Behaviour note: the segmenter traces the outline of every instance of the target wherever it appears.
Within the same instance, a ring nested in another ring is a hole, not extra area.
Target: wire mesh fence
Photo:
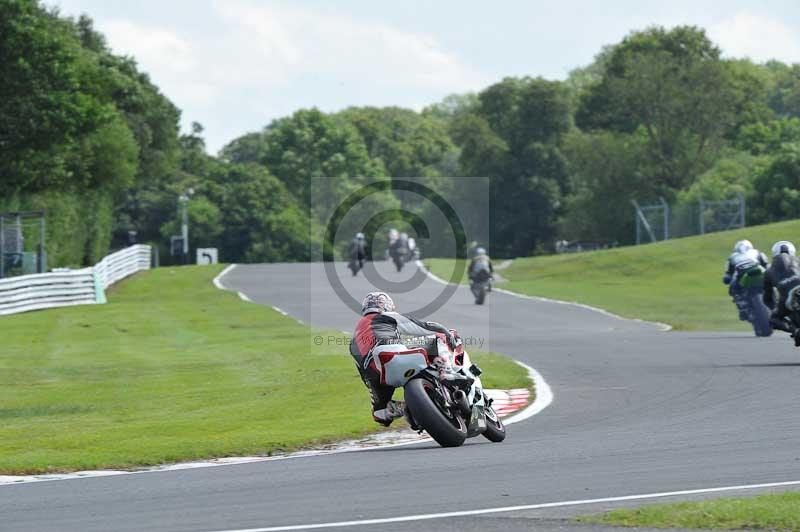
[[[47,270],[47,263],[45,249],[45,212],[0,212],[0,279],[6,277],[37,273],[41,273]]]
[[[634,200],[636,244],[653,242],[745,227],[746,223],[746,203],[743,196],[724,200],[700,200],[696,202],[681,202],[670,206],[662,197],[657,202],[641,203]]]

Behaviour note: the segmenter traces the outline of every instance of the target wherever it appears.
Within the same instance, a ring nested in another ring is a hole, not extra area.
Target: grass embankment
[[[737,530],[758,529],[788,531],[800,531],[800,493],[784,493],[760,496],[753,498],[712,500],[700,502],[650,506],[637,509],[621,509],[597,516],[579,518],[579,522],[631,527],[689,529],[733,529]]]
[[[800,235],[800,221],[790,221],[645,245],[590,252],[516,259],[510,267],[499,273],[509,281],[497,286],[520,293],[579,302],[600,307],[623,316],[669,323],[678,329],[695,330],[748,330],[751,326],[741,322],[721,280],[725,262],[735,242],[746,238],[768,254],[773,243],[780,239],[797,240]],[[444,259],[431,259],[425,261],[432,272],[444,279],[451,279],[455,261]]]
[[[327,333],[310,329],[266,307],[242,302],[235,294],[218,290],[210,283],[221,267],[186,267],[153,270],[125,281],[112,291],[107,305],[64,308],[0,318],[0,475],[100,468],[122,468],[222,456],[270,453],[368,433],[377,429],[369,414],[368,395],[353,366],[346,345],[315,346],[311,336]],[[475,357],[485,368],[487,386],[527,387],[526,371],[504,357],[486,355]]]

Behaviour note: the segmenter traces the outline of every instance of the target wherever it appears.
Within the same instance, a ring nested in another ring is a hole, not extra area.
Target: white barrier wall
[[[101,283],[104,289],[125,277],[142,270],[150,269],[151,261],[151,247],[147,245],[134,245],[105,257],[94,267],[94,271]]]
[[[135,245],[104,257],[94,268],[21,276],[0,280],[0,315],[12,314],[29,311],[75,305],[105,303],[105,289],[116,282],[136,272],[150,268],[151,258],[151,247],[146,245]]]

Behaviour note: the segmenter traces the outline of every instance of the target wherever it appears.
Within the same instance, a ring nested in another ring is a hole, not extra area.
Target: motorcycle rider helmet
[[[487,253],[486,249],[482,247],[479,247],[475,249],[475,255],[478,256],[482,255],[486,255]]]
[[[391,228],[388,233],[389,239],[391,240],[395,240],[399,237],[399,233],[396,228]]]
[[[363,233],[360,232],[356,234],[355,237],[358,240],[364,240],[365,236]]]
[[[737,253],[744,253],[754,248],[753,244],[748,240],[739,240],[735,245],[733,251]]]
[[[772,248],[772,253],[773,257],[777,257],[780,253],[786,253],[792,256],[796,256],[796,248],[791,242],[787,241],[779,241],[774,244]]]
[[[372,313],[376,313],[391,312],[395,310],[395,304],[389,295],[384,292],[369,292],[364,298],[362,302],[362,308],[361,312],[362,316]]]

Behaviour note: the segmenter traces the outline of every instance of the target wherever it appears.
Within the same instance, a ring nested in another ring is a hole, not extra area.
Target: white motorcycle
[[[462,339],[453,331],[457,345],[451,352],[443,334],[428,338],[425,347],[414,348],[401,352],[374,352],[373,356],[383,382],[391,386],[404,388],[406,405],[406,417],[412,429],[420,432],[425,431],[442,447],[458,447],[468,438],[482,435],[494,443],[505,440],[506,428],[492,407],[492,399],[485,394],[480,380],[481,370],[471,362],[469,355],[464,351]]]

